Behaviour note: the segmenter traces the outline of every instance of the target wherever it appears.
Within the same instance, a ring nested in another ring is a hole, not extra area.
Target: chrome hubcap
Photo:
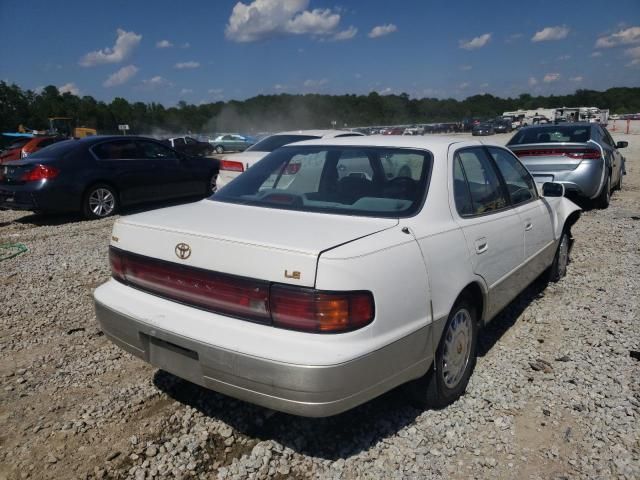
[[[454,388],[461,380],[467,367],[470,358],[472,337],[472,321],[470,313],[465,309],[460,309],[455,314],[445,334],[442,364],[442,375],[444,383],[448,388]]]
[[[569,252],[569,243],[567,235],[563,235],[559,248],[558,253],[558,274],[560,278],[566,274]]]
[[[115,207],[115,198],[110,190],[103,188],[98,188],[91,193],[89,197],[89,206],[91,210],[96,216],[101,217],[107,216],[111,214]]]

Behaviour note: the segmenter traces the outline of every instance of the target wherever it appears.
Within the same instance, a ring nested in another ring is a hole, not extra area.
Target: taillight
[[[244,172],[244,167],[242,163],[237,161],[224,160],[220,160],[220,170],[223,170],[239,172]]]
[[[271,289],[271,313],[274,326],[309,332],[331,333],[342,332],[358,329],[370,323],[374,317],[374,307],[373,298],[370,292],[324,292],[312,289],[274,285]]]
[[[257,321],[266,322],[270,320],[268,308],[269,294],[269,287],[268,283],[193,268],[130,254],[111,248],[110,258],[114,278],[153,293],[184,303],[212,311]]]
[[[301,163],[289,163],[285,169],[283,174],[293,175],[297,174],[301,167]]]
[[[52,179],[56,177],[60,172],[60,170],[52,166],[48,166],[40,164],[36,164],[34,168],[28,171],[21,176],[21,181],[27,182],[36,181],[47,179]]]
[[[373,321],[375,308],[372,293],[364,291],[328,292],[308,288],[287,286],[208,271],[133,254],[111,247],[109,255],[113,278],[122,282],[165,297],[214,312],[270,324],[277,327],[313,333],[337,333],[351,331],[365,326]]]
[[[537,149],[517,150],[515,152],[518,157],[533,156],[563,156],[575,159],[600,159],[601,155],[600,151],[596,149],[567,149],[557,148],[555,149]]]

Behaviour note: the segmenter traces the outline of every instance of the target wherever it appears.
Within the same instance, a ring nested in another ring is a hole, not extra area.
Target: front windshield
[[[209,199],[215,201],[291,210],[339,214],[395,218],[411,216],[419,210],[427,188],[432,159],[431,154],[422,150],[376,147],[352,147],[288,146],[273,152],[219,191]]]
[[[272,135],[261,140],[248,148],[246,151],[271,152],[280,147],[288,144],[305,140],[320,138],[316,136],[292,134],[293,135]]]

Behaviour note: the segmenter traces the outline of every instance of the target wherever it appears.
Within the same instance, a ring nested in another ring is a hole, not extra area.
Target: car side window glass
[[[605,128],[601,127],[602,129],[602,135],[603,139],[609,146],[613,147],[616,145],[613,139]]]
[[[482,148],[469,148],[471,149],[460,150],[457,154],[469,188],[472,204],[472,214],[474,215],[487,213],[505,208],[508,204],[506,197],[494,167]]]
[[[453,179],[454,197],[457,211],[461,216],[473,214],[473,208],[469,188],[460,163],[460,159],[457,155],[454,161]]]
[[[176,156],[174,151],[158,143],[143,141],[138,142],[142,153],[143,158],[148,159],[175,159]]]
[[[177,138],[173,140],[174,146],[180,146],[185,145],[186,142],[185,141],[183,138]]]
[[[185,142],[188,144],[196,144],[197,142],[196,140],[189,137],[185,137]]]
[[[501,149],[489,147],[489,150],[504,180],[514,206],[537,198],[537,192],[534,181],[529,173],[523,165],[511,154]]]
[[[130,140],[115,140],[117,141],[105,142],[92,147],[94,154],[101,160],[132,159],[136,159],[141,158],[135,143]]]

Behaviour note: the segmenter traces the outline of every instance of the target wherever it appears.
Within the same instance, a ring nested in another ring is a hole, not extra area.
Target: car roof
[[[100,142],[104,141],[115,140],[150,140],[158,142],[162,141],[155,138],[143,136],[126,135],[94,135],[75,140],[80,144],[91,144]],[[173,137],[176,138],[185,138],[183,137]]]
[[[299,130],[291,131],[279,132],[273,135],[296,135],[315,136],[321,138],[333,138],[338,136],[347,134],[350,135],[359,136],[364,135],[359,132],[357,132],[346,130],[333,130],[329,129],[325,130],[321,129],[310,129],[308,130]]]
[[[379,135],[372,135],[370,136],[360,136],[333,138],[323,138],[303,141],[282,147],[283,148],[306,146],[353,146],[405,148],[412,148],[432,151],[441,153],[447,150],[450,145],[458,143],[463,143],[471,145],[486,145],[493,146],[493,144],[481,142],[477,140],[465,137],[447,136],[401,136]],[[494,144],[499,147],[504,149],[503,145]]]

